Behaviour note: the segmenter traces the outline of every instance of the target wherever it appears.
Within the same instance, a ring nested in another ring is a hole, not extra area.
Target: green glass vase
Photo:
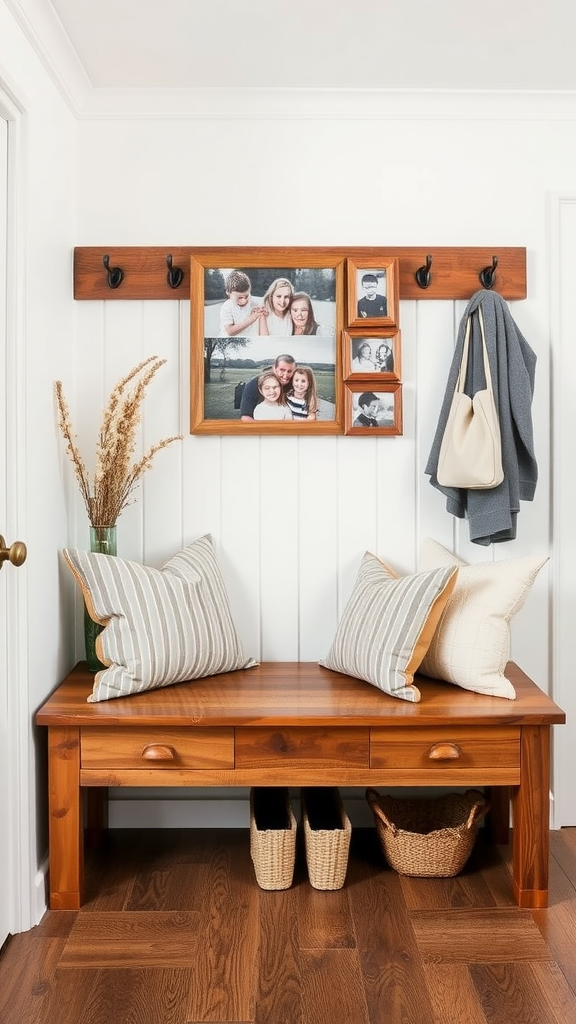
[[[105,667],[96,656],[96,640],[103,627],[91,619],[85,606],[84,611],[84,626],[86,661],[88,670],[94,672],[101,670]],[[117,526],[94,527],[90,526],[90,551],[110,555],[117,555]]]

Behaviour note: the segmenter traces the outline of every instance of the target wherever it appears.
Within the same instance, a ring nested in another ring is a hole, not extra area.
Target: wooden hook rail
[[[483,287],[491,287],[507,300],[526,299],[526,249],[518,247],[344,247],[326,247],[306,247],[274,248],[280,265],[283,252],[293,260],[295,255],[301,254],[301,265],[306,267],[306,256],[326,252],[357,261],[373,261],[377,267],[379,260],[397,257],[399,261],[399,294],[401,299],[466,299]],[[80,300],[99,300],[190,299],[190,260],[192,256],[205,257],[223,247],[154,246],[134,247],[110,247],[77,247],[74,252],[74,298]],[[242,247],[239,252],[254,259],[254,266],[270,250],[266,247]]]

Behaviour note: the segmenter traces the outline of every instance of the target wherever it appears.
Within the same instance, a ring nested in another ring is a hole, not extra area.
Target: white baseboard
[[[48,907],[49,897],[48,878],[49,862],[48,855],[43,859],[34,879],[33,904],[34,921],[30,922],[30,926],[37,925],[44,915]]]
[[[208,790],[195,790],[187,797],[182,796],[182,790],[155,791],[152,797],[150,789],[134,790],[117,789],[110,792],[109,809],[109,828],[249,828],[249,789],[240,789],[231,794],[230,789]],[[373,817],[366,800],[364,789],[341,789],[340,791],[353,828],[370,827],[374,825]],[[405,797],[422,796],[422,789],[405,789],[385,790],[393,795]],[[292,803],[297,819],[300,815],[299,789],[290,790]],[[440,789],[426,789],[426,795],[431,797],[447,791]]]

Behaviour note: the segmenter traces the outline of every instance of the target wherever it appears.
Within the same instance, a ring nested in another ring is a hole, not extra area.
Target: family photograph
[[[257,268],[204,270],[204,415],[206,419],[238,419],[244,422],[268,420],[297,420],[301,423],[335,419],[336,308],[335,275],[333,268]]]

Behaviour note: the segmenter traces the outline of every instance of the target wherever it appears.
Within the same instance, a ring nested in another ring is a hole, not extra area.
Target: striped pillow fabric
[[[92,694],[87,701],[96,702],[220,673],[251,667],[257,664],[252,658],[245,658],[232,618],[224,582],[215,554],[211,536],[206,535],[175,555],[160,570],[106,555],[79,550],[64,550],[64,556],[81,588],[89,616],[104,627],[96,642],[97,656],[107,668],[96,673]]]
[[[430,644],[438,621],[455,585],[457,574],[456,566],[443,567],[409,576],[397,577],[383,562],[367,551],[361,563],[353,591],[342,615],[328,657],[319,663],[327,668],[359,678],[398,698],[414,702],[420,701],[420,691],[413,684],[413,678]]]

